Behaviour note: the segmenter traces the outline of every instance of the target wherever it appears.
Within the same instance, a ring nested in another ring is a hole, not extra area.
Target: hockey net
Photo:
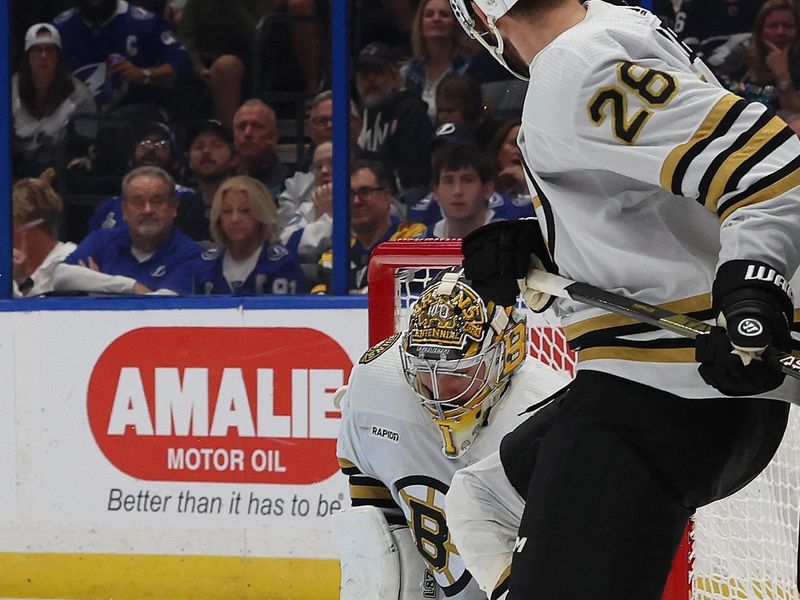
[[[698,510],[676,555],[664,593],[663,600],[800,600],[797,577],[798,551],[798,529],[800,514],[800,416],[793,405],[787,431],[780,449],[768,467],[750,484],[733,496]],[[443,268],[461,263],[460,240],[401,240],[383,243],[373,252],[368,271],[370,345],[376,343],[407,326],[409,309],[427,283]],[[526,310],[529,329],[529,353],[545,364],[573,373],[575,359],[559,327],[557,319],[550,315],[539,315]]]

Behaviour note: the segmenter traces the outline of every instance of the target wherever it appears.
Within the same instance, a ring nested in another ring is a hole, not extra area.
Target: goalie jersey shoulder
[[[348,418],[354,418],[357,413],[383,414],[390,415],[402,421],[420,422],[421,414],[416,397],[406,381],[400,355],[401,334],[394,334],[366,351],[355,366],[351,374],[347,391],[342,403],[342,408]]]
[[[383,340],[370,348],[363,354],[359,360],[359,364],[366,364],[371,362],[376,359],[392,347],[399,338],[401,334],[400,333],[396,333],[391,336]]]

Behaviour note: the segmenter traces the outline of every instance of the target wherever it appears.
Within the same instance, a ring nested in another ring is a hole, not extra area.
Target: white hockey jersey
[[[508,584],[515,545],[526,542],[517,540],[517,535],[525,504],[507,477],[498,451],[493,453],[467,468],[458,471],[453,478],[446,499],[448,522],[453,540],[478,584],[493,600],[503,598],[508,589]]]
[[[450,538],[446,521],[444,499],[454,473],[497,450],[503,436],[531,414],[526,410],[532,405],[552,395],[569,383],[569,375],[555,371],[530,358],[512,378],[501,400],[491,411],[487,424],[479,433],[471,448],[460,459],[452,460],[444,456],[439,435],[432,419],[406,382],[401,366],[399,336],[395,335],[369,350],[352,372],[348,388],[340,404],[342,414],[337,449],[340,465],[350,480],[350,492],[354,506],[369,504],[383,508],[390,524],[407,524],[412,531],[417,548],[427,563],[438,585],[448,597],[463,600],[477,600],[486,598],[466,568]]]
[[[760,260],[790,278],[800,263],[800,139],[784,122],[758,103],[749,103],[720,87],[709,70],[646,10],[589,0],[585,19],[556,38],[535,57],[530,66],[530,81],[524,105],[519,142],[540,225],[560,275],[713,322],[710,293],[718,264],[735,259]],[[720,394],[699,377],[692,341],[579,303],[562,301],[555,305],[573,347],[579,350],[577,368],[604,371],[687,397],[712,397]],[[799,381],[789,378],[781,387],[763,397],[788,399],[800,393]]]

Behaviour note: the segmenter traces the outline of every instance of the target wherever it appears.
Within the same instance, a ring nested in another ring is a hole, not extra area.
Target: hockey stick
[[[700,335],[708,334],[711,328],[709,324],[686,315],[678,313],[624,296],[607,291],[587,283],[576,282],[554,274],[539,270],[535,270],[528,275],[527,282],[530,287],[557,297],[571,299],[643,322],[693,339]],[[770,346],[761,355],[761,359],[770,367],[796,378],[800,379],[800,358]]]

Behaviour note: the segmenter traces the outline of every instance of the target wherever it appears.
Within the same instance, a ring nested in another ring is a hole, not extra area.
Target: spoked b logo
[[[756,319],[750,318],[746,318],[739,322],[737,328],[737,332],[741,335],[747,337],[755,337],[761,335],[763,332],[763,325]]]

